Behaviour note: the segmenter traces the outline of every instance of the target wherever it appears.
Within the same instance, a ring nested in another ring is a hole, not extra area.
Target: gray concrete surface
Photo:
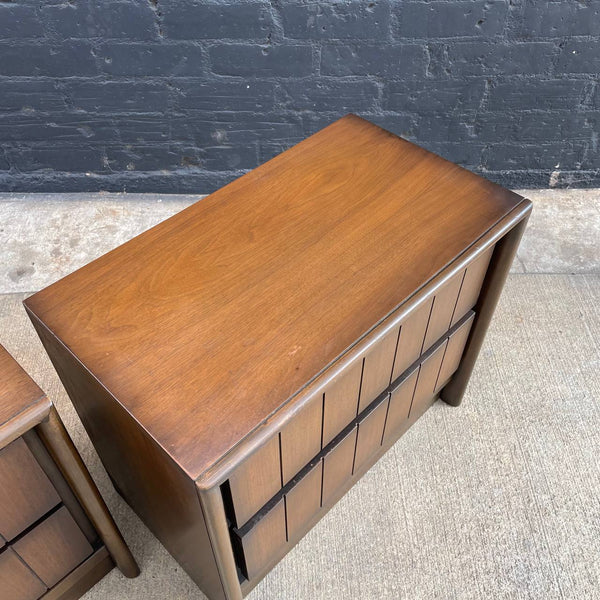
[[[534,213],[461,408],[455,409],[438,402],[262,582],[251,594],[251,600],[432,599],[593,599],[600,599],[600,234],[600,191],[525,191],[534,202]],[[111,194],[89,203],[80,195],[64,198],[0,198],[0,231],[3,254],[0,276],[0,340],[53,399],[143,570],[139,578],[130,581],[115,570],[84,596],[86,600],[199,599],[205,597],[134,514],[116,494],[22,308],[21,301],[32,292],[180,209],[197,197],[125,197]],[[33,261],[35,270],[14,278],[9,276]]]

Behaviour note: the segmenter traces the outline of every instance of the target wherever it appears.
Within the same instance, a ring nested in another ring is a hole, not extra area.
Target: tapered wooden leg
[[[36,431],[54,460],[60,468],[63,475],[73,490],[91,522],[95,527],[117,566],[125,576],[132,578],[140,574],[139,568],[109,512],[107,507],[65,428],[55,408],[52,406],[48,419],[42,422],[36,427]]]
[[[498,242],[490,263],[488,274],[484,282],[476,308],[476,317],[459,367],[449,383],[442,390],[440,396],[446,403],[457,407],[461,402],[491,320],[525,228],[529,217],[529,211],[526,216],[507,234]]]

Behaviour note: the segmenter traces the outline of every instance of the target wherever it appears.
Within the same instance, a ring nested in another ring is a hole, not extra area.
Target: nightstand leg
[[[90,520],[95,527],[117,566],[125,576],[132,578],[140,574],[139,568],[115,523],[90,474],[73,444],[55,408],[51,407],[48,419],[37,425],[36,430],[50,454],[60,468],[63,475],[75,493]]]
[[[461,402],[480,350],[495,309],[524,231],[529,217],[529,212],[508,234],[498,242],[490,263],[488,274],[483,284],[479,299],[475,308],[476,314],[475,320],[469,336],[461,362],[456,372],[448,384],[441,390],[440,397],[447,403],[457,407]]]

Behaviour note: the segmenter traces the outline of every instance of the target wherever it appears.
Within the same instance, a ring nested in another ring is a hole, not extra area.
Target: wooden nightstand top
[[[51,404],[44,393],[8,352],[4,347],[0,345],[0,449],[30,428],[41,421],[49,412]]]
[[[180,213],[29,298],[25,304],[192,478],[198,477],[335,359],[525,200],[504,189],[351,114]]]

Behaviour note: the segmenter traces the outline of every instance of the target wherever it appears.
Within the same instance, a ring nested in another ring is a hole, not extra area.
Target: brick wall
[[[355,1],[310,3],[284,0],[219,1],[181,0],[17,0],[0,2],[0,191],[62,191],[107,190],[178,192],[208,192],[266,160],[347,112],[357,113],[444,156],[509,186],[600,185],[600,1],[462,0]]]

